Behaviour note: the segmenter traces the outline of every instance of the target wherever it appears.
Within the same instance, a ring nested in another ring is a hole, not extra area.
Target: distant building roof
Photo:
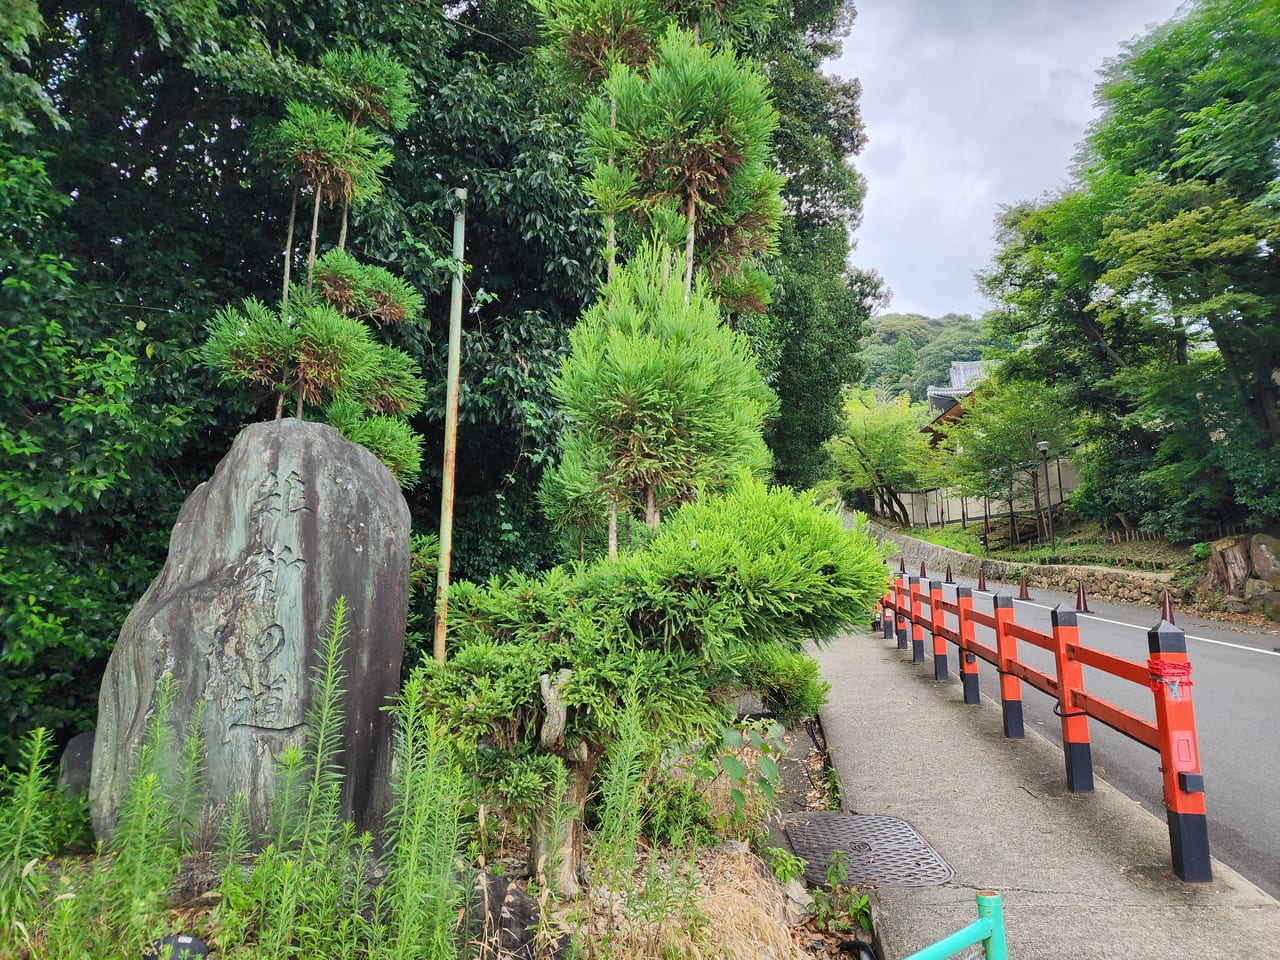
[[[928,386],[926,391],[927,401],[930,410],[946,411],[954,401],[958,401],[970,395],[977,384],[986,378],[987,374],[984,368],[984,361],[952,361],[950,365],[950,377],[951,383],[949,387]]]
[[[950,367],[951,388],[955,389],[967,387],[971,389],[978,382],[985,378],[984,362],[980,360],[974,361],[952,361]]]

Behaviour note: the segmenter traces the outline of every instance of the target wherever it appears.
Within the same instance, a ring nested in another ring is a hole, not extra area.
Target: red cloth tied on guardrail
[[[1182,662],[1152,658],[1147,660],[1147,666],[1151,676],[1150,686],[1154,693],[1159,693],[1162,684],[1168,686],[1172,697],[1176,700],[1180,700],[1180,688],[1184,687],[1190,687],[1194,685],[1190,678],[1192,667],[1190,661]]]

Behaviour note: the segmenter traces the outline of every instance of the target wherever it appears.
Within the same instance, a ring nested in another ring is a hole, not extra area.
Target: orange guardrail
[[[992,664],[998,670],[1004,733],[1009,738],[1023,738],[1022,683],[1055,698],[1054,713],[1060,717],[1068,789],[1081,794],[1094,789],[1089,720],[1098,721],[1159,753],[1174,872],[1185,882],[1206,882],[1212,880],[1204,796],[1191,691],[1191,665],[1186,654],[1185,633],[1173,623],[1167,600],[1159,622],[1147,632],[1150,657],[1144,664],[1087,647],[1081,639],[1076,610],[1063,604],[1051,610],[1051,631],[1045,632],[1017,622],[1011,595],[994,594],[991,614],[976,610],[971,587],[957,587],[955,601],[944,599],[942,580],[926,581],[923,568],[919,577],[894,572],[891,586],[882,599],[884,638],[896,640],[899,649],[911,648],[913,662],[925,662],[924,631],[931,635],[935,680],[948,679],[948,643],[957,646],[964,703],[979,704],[978,659]],[[1154,722],[1085,691],[1085,667],[1150,688],[1154,698]],[[1018,658],[1019,643],[1029,644],[1054,654],[1054,671],[1051,675]],[[994,632],[994,648],[975,639],[979,625]]]

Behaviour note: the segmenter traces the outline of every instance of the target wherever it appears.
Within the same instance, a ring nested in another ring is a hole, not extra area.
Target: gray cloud
[[[1098,71],[1129,40],[1177,13],[1178,0],[876,0],[861,0],[853,30],[839,59],[827,65],[830,73],[861,79],[868,146],[855,162],[870,184],[863,224],[857,235],[856,265],[880,270],[895,295],[889,310],[939,315],[949,312],[980,313],[989,307],[976,288],[972,273],[986,266],[994,250],[993,223],[999,207],[1059,189],[1067,181],[1073,155],[1095,113],[1093,101]]]

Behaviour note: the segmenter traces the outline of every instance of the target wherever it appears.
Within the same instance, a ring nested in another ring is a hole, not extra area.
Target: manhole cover
[[[781,824],[794,852],[806,861],[806,879],[812,886],[826,886],[829,860],[834,851],[843,851],[846,878],[844,883],[853,886],[926,886],[946,883],[954,877],[954,871],[909,823],[896,817],[873,815],[854,815],[837,812],[788,815]]]

